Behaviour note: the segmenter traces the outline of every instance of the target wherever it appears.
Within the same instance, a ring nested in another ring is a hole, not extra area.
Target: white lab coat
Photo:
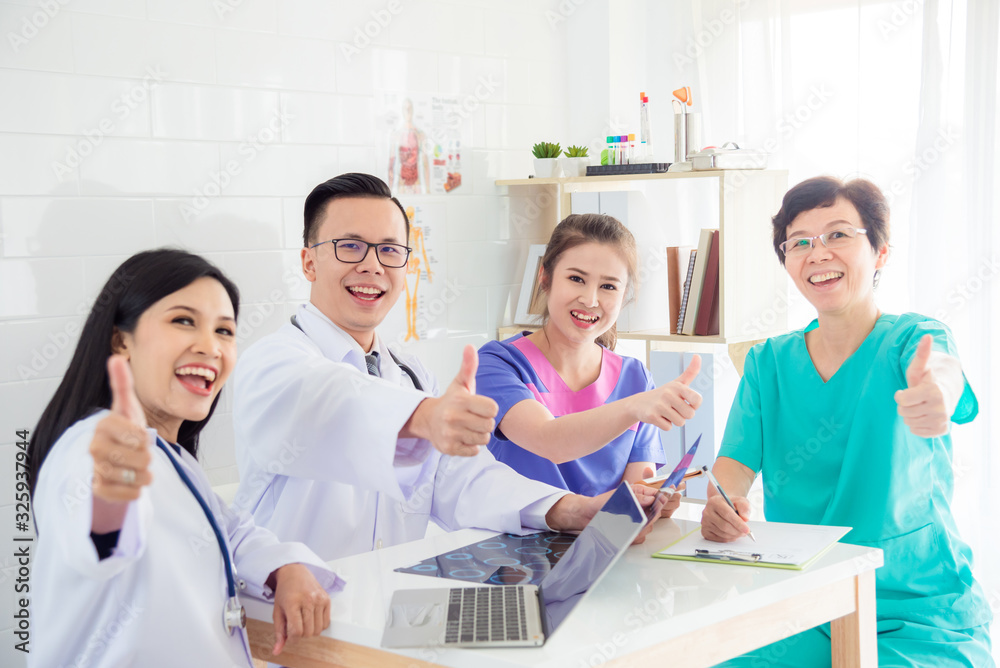
[[[245,631],[231,636],[224,629],[222,613],[228,597],[224,561],[209,520],[162,450],[152,442],[156,432],[150,428],[153,480],[130,505],[114,553],[100,561],[91,538],[93,460],[88,450],[97,423],[108,411],[101,411],[68,428],[52,448],[40,472],[34,498],[34,511],[39,533],[31,578],[32,643],[27,665],[45,667],[141,666],[145,668],[187,666],[252,666]],[[284,564],[305,563],[328,592],[340,590],[344,584],[304,544],[280,543],[271,532],[255,526],[250,515],[234,513],[213,492],[198,462],[182,449],[181,464],[213,512],[230,549],[240,595],[272,600],[273,592],[264,584],[270,573]]]
[[[545,514],[566,491],[522,477],[482,448],[477,457],[444,457],[427,440],[398,438],[398,433],[422,399],[438,393],[434,378],[415,358],[397,353],[401,361],[412,369],[427,392],[417,391],[376,334],[373,350],[379,351],[381,379],[368,375],[361,347],[310,303],[300,307],[296,317],[301,330],[289,323],[243,352],[234,373],[234,418],[237,460],[241,482],[233,507],[253,512],[257,524],[268,527],[284,540],[303,541],[326,561],[424,537],[430,518],[447,530],[471,527],[518,533],[547,529]]]

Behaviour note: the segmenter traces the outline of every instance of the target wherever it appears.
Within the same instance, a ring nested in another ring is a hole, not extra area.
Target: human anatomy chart
[[[462,185],[460,115],[458,98],[438,95],[385,93],[381,98],[379,150],[381,164],[385,165],[387,182],[395,195],[402,196],[416,194],[444,194],[452,192]]]
[[[406,195],[400,195],[411,226],[408,245],[412,248],[407,265],[404,291],[399,302],[390,315],[387,329],[398,333],[395,343],[403,345],[447,335],[447,306],[455,300],[454,289],[447,283],[441,258],[446,248],[446,204],[440,201],[431,201],[418,204],[408,204]]]

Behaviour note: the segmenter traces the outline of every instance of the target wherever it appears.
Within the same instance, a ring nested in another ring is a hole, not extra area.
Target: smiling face
[[[405,284],[406,267],[388,268],[381,265],[372,247],[360,263],[345,263],[337,259],[333,243],[325,243],[314,248],[304,248],[301,253],[304,276],[312,283],[310,300],[323,313],[354,338],[365,351],[369,351],[373,343],[375,329],[384,319],[397,300]],[[380,198],[341,198],[329,201],[316,228],[315,243],[332,239],[356,239],[367,242],[407,245],[406,228],[402,213],[392,200]]]
[[[874,304],[874,291],[873,280],[875,271],[884,267],[888,256],[888,244],[875,251],[865,235],[860,233],[852,242],[841,248],[828,248],[817,238],[812,249],[800,254],[785,255],[785,267],[799,290],[822,315],[850,315],[860,309],[867,309]],[[787,238],[811,237],[845,228],[865,228],[857,209],[845,198],[837,198],[832,206],[807,210],[797,216],[787,228]]]
[[[114,352],[126,355],[134,378],[135,393],[144,409],[148,423],[166,440],[176,443],[178,431],[183,421],[199,421],[206,418],[216,397],[235,364],[236,354],[234,309],[229,296],[221,283],[211,277],[203,277],[156,302],[140,316],[133,333],[121,332],[112,344]]]
[[[567,340],[578,343],[592,343],[614,325],[622,307],[628,281],[628,266],[625,260],[614,247],[594,242],[588,242],[568,249],[561,254],[553,270],[546,294],[549,317],[546,329],[553,328]]]

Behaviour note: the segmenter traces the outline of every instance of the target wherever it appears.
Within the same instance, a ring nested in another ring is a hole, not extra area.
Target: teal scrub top
[[[992,616],[981,588],[973,578],[971,549],[960,539],[951,509],[953,483],[951,435],[927,439],[913,435],[898,414],[894,393],[907,387],[905,373],[923,335],[932,334],[934,349],[958,358],[954,341],[945,324],[918,314],[882,315],[867,338],[826,383],[819,377],[806,347],[805,334],[819,325],[815,319],[809,326],[754,346],[746,357],[743,377],[727,423],[719,455],[732,458],[763,476],[765,518],[770,521],[854,527],[844,541],[883,549],[885,565],[876,571],[877,614],[880,620],[894,619],[953,629],[966,629],[989,622]],[[969,422],[979,413],[977,400],[967,381],[951,421]]]

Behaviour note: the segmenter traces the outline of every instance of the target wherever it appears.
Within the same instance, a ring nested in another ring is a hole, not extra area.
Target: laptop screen
[[[576,539],[564,555],[540,583],[540,595],[543,606],[547,637],[551,635],[590,589],[595,585],[637,536],[647,520],[628,483],[622,483]]]

